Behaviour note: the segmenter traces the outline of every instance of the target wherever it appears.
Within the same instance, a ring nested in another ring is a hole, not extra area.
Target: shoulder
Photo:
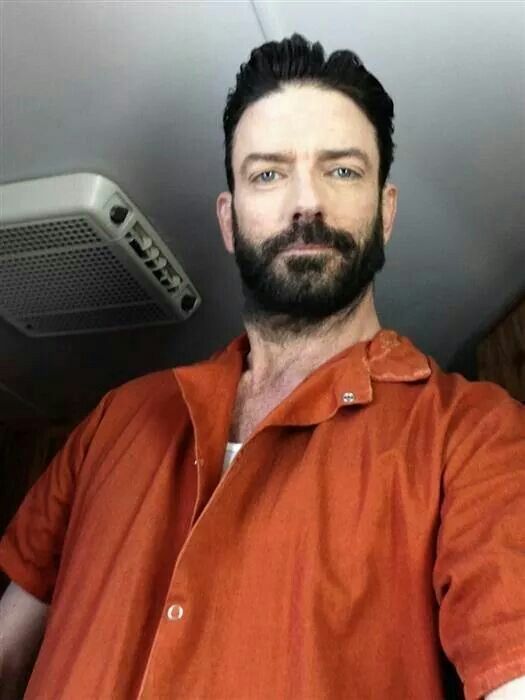
[[[470,380],[458,373],[444,370],[432,356],[418,351],[418,364],[423,367],[423,360],[426,370],[419,376],[412,376],[408,370],[401,379],[388,377],[375,383],[374,390],[382,393],[390,408],[394,403],[399,412],[412,414],[435,427],[444,427],[466,421],[475,422],[480,420],[489,413],[495,410],[520,414],[523,420],[524,406],[499,385],[488,381]]]
[[[109,392],[115,398],[117,397],[122,400],[138,401],[150,398],[153,396],[162,397],[173,394],[177,390],[178,386],[172,369],[164,369],[145,374],[118,385]]]
[[[522,473],[525,456],[525,406],[511,396],[504,388],[492,382],[468,380],[460,374],[443,372],[433,363],[432,381],[430,386],[440,410],[434,425],[439,426],[442,442],[442,456],[446,472],[445,483],[465,484],[476,480],[481,474],[504,475]]]
[[[390,402],[397,401],[396,406],[403,415],[405,422],[411,416],[417,419],[418,430],[425,434],[433,445],[440,445],[442,456],[446,459],[458,446],[474,441],[486,444],[487,448],[491,442],[489,434],[502,439],[508,439],[514,443],[521,440],[525,445],[525,406],[515,399],[501,386],[489,381],[470,380],[458,373],[444,371],[431,356],[427,355],[430,371],[429,376],[422,381],[407,383],[402,386],[403,395],[391,396]]]
[[[182,406],[182,396],[172,368],[145,374],[116,386],[105,394],[100,400],[94,412],[98,413],[102,422],[113,424],[114,429],[118,425],[126,424],[134,417],[139,415],[143,417],[154,414],[172,413]]]

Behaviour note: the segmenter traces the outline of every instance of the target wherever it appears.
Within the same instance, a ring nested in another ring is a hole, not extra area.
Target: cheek
[[[289,227],[290,221],[286,221],[285,209],[278,202],[272,201],[267,197],[264,201],[253,198],[247,206],[242,210],[242,217],[239,223],[242,230],[248,233],[253,240],[264,240],[268,235],[277,233]]]
[[[376,215],[377,209],[377,205],[369,199],[360,198],[355,196],[351,196],[349,192],[349,196],[335,203],[331,211],[337,226],[351,230],[361,231],[365,230],[370,226]]]

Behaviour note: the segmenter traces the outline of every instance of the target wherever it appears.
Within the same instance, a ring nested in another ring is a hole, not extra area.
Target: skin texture
[[[243,114],[234,133],[232,160],[236,193],[222,192],[217,197],[217,214],[224,245],[230,254],[236,254],[236,236],[265,264],[266,274],[273,284],[274,297],[263,304],[250,297],[250,290],[245,289],[245,307],[243,318],[251,348],[243,381],[244,389],[255,393],[266,387],[293,386],[328,359],[350,345],[373,337],[380,327],[375,308],[371,283],[343,308],[334,309],[330,303],[330,288],[336,300],[341,301],[341,291],[347,288],[353,258],[369,244],[374,234],[382,236],[385,245],[390,238],[396,213],[397,188],[388,182],[380,193],[378,184],[379,156],[374,127],[367,117],[351,99],[341,93],[311,85],[288,85],[252,104]],[[329,250],[297,254],[284,250],[288,243],[307,242],[330,242]],[[319,153],[324,150],[342,150],[355,147],[368,155],[368,165],[356,156],[320,160]],[[263,160],[243,165],[247,156],[253,152],[286,153],[290,161]],[[346,264],[346,284],[337,286]],[[277,299],[286,299],[285,310],[278,308]],[[301,299],[306,301],[301,315]]]
[[[38,652],[44,632],[48,614],[49,606],[43,603],[14,582],[10,583],[0,600],[0,700],[15,700],[22,698]]]

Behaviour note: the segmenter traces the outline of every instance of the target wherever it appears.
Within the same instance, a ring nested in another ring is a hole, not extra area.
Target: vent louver
[[[200,296],[179,262],[135,204],[110,180],[97,174],[72,174],[8,184],[0,187],[0,315],[28,336],[47,336],[110,330],[183,321],[194,313],[201,303]]]

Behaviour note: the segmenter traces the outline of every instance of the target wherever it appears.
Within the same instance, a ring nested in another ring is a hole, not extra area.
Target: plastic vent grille
[[[36,224],[28,224],[20,226],[3,228],[0,238],[0,257],[10,256],[52,248],[100,243],[100,237],[85,218],[70,218],[59,220],[49,221]]]
[[[44,336],[125,329],[131,327],[180,323],[193,315],[202,301],[181,262],[144,215],[116,183],[97,173],[81,172],[0,184],[0,317],[28,336]]]
[[[2,282],[2,305],[10,314],[26,316],[42,313],[55,313],[75,308],[110,306],[148,301],[151,299],[107,246],[73,251],[51,252],[5,260],[0,259],[0,278]]]
[[[50,333],[57,334],[91,329],[95,330],[101,327],[116,327],[140,325],[162,321],[168,317],[155,303],[148,303],[140,306],[112,308],[53,315],[32,317],[30,316],[23,319],[25,325],[31,330],[38,333]]]

